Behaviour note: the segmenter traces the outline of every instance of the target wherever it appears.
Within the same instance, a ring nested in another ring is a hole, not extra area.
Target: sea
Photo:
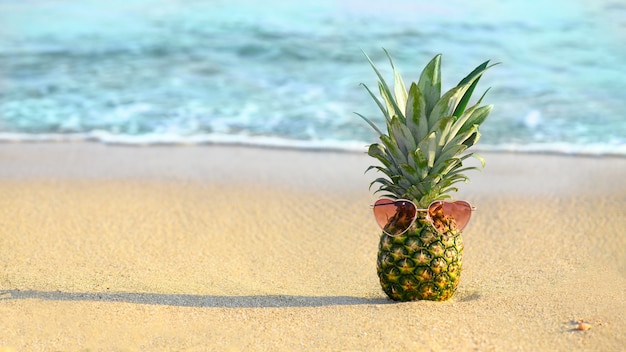
[[[481,128],[482,137],[476,150],[529,153],[547,153],[626,157],[626,0],[450,0],[442,1],[420,0],[305,0],[299,1],[265,0],[0,0],[0,142],[56,141],[61,143],[82,140],[108,144],[151,145],[236,144],[303,149],[361,151],[378,136],[355,112],[361,113],[383,127],[384,118],[361,84],[377,89],[377,79],[364,54],[368,54],[391,83],[393,79],[383,48],[389,52],[407,84],[417,80],[423,66],[436,54],[442,54],[442,88],[449,89],[485,60],[499,64],[486,71],[475,93],[479,96],[490,87],[483,103],[494,104],[494,111]]]

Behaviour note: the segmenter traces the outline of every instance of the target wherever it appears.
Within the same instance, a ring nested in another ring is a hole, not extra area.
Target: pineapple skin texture
[[[383,232],[379,244],[377,262],[377,273],[383,290],[393,301],[406,301],[423,300],[444,301],[452,297],[458,285],[462,268],[463,250],[463,241],[461,232],[457,230],[448,230],[441,235],[427,220],[417,219],[407,232],[399,236],[393,237]]]

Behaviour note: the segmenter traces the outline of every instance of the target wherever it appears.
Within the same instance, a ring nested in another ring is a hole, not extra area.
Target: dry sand
[[[473,173],[456,198],[467,199],[479,208],[465,232],[465,261],[460,286],[452,301],[393,303],[385,297],[376,278],[375,261],[379,231],[368,208],[375,198],[367,188],[374,174],[362,174],[371,161],[366,155],[214,146],[180,146],[126,147],[84,143],[0,144],[0,351],[159,351],[252,350],[471,351],[614,351],[626,349],[626,159],[534,155],[484,154],[488,165],[483,173]],[[581,319],[590,330],[576,330]]]

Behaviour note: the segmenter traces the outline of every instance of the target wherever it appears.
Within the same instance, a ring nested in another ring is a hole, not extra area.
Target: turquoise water
[[[376,106],[358,83],[375,87],[375,76],[360,50],[367,52],[384,72],[390,74],[381,47],[389,49],[406,81],[417,79],[421,67],[437,53],[443,53],[443,88],[454,86],[464,75],[487,58],[502,64],[491,69],[481,81],[482,89],[492,87],[485,101],[497,107],[483,127],[480,149],[570,153],[626,155],[626,1],[595,0],[511,1],[481,0],[472,2],[455,0],[435,5],[433,1],[338,1],[322,0],[298,2],[241,0],[226,1],[140,0],[79,1],[63,0],[16,1],[0,0],[0,140],[93,140],[108,143],[150,144],[163,143],[235,143],[359,150],[377,138],[355,111],[382,123]]]

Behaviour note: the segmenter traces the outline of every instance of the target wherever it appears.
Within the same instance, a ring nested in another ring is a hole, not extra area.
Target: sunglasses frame
[[[426,220],[430,222],[436,230],[440,233],[438,229],[434,225],[434,221],[430,215],[430,208],[436,203],[450,203],[461,202],[465,203],[469,206],[470,210],[470,219],[471,217],[471,212],[475,211],[477,208],[466,201],[461,200],[457,201],[448,202],[443,200],[436,200],[430,203],[427,208],[419,208],[413,201],[406,199],[395,199],[383,197],[376,201],[387,200],[391,202],[379,205],[375,204],[369,206],[373,209],[377,206],[393,204],[397,202],[405,202],[409,203],[415,207],[415,214],[413,218],[407,227],[402,231],[394,235],[388,232],[381,225],[377,223],[381,228],[384,233],[392,237],[397,237],[407,232],[414,223],[416,221],[418,212],[426,212]],[[469,218],[467,223],[462,227],[464,228],[469,222]]]

